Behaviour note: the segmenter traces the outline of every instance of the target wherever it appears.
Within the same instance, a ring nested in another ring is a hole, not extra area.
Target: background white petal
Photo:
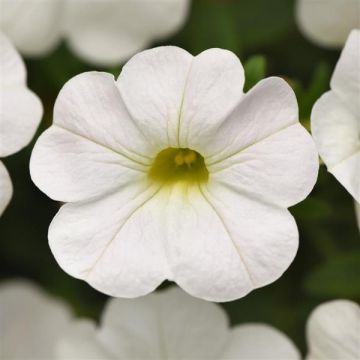
[[[136,55],[127,62],[122,71],[118,80],[118,86],[127,107],[134,119],[147,134],[148,138],[152,140],[156,151],[155,155],[161,150],[170,146],[174,147],[178,147],[178,133],[181,110],[187,78],[193,57],[189,53],[182,49],[175,47],[159,47],[153,49],[144,51]]]
[[[11,40],[19,51],[26,56],[36,56],[45,54],[54,48],[60,39],[61,31],[62,9],[64,4],[64,0],[0,0],[0,28]]]
[[[158,0],[154,1],[138,0],[115,0],[93,1],[89,7],[85,0],[73,0],[68,2],[65,10],[64,23],[65,35],[72,50],[86,60],[94,63],[107,64],[113,64],[121,62],[127,59],[138,51],[146,47],[153,41],[172,34],[183,24],[187,14],[189,2],[188,0]]]
[[[358,125],[360,130],[360,55],[360,30],[354,30],[350,33],[333,74],[330,85],[332,90],[337,94],[344,103],[354,114],[358,119]],[[358,0],[359,21],[360,23],[360,0]]]
[[[55,356],[55,345],[58,338],[61,334],[65,332],[70,322],[70,309],[63,303],[54,299],[43,293],[35,286],[29,283],[21,281],[15,281],[1,284],[0,289],[0,306],[1,310],[0,315],[0,335],[1,341],[0,354],[2,359],[53,359]]]
[[[320,155],[330,171],[338,180],[352,195],[358,201],[360,201],[360,184],[359,180],[360,172],[360,141],[358,136],[360,116],[354,114],[346,107],[335,93],[331,91],[324,94],[314,105],[311,116],[311,122],[312,134]]]
[[[11,88],[1,89],[0,94],[1,99],[0,102],[0,156],[2,157],[10,155],[20,150],[29,144],[31,140],[34,136],[41,119],[43,111],[41,102],[37,96],[32,92],[24,87],[17,87]]]
[[[26,88],[26,72],[24,64],[21,58],[13,46],[7,38],[0,33],[0,75],[1,79],[0,90],[0,156],[3,157],[15,153],[27,145],[31,140],[40,122],[43,112],[41,103],[39,99],[36,95]]]
[[[0,215],[2,214],[9,202],[12,196],[13,189],[10,177],[3,163],[0,160]]]
[[[142,182],[135,182],[128,185],[120,191],[86,203],[67,204],[62,207],[50,226],[49,233],[49,241],[51,249],[56,259],[63,270],[75,277],[86,281],[100,291],[113,296],[130,297],[140,296],[152,291],[164,280],[170,276],[167,266],[163,243],[163,219],[159,213],[165,200],[156,196],[160,187]]]
[[[319,359],[334,360],[340,359],[347,360],[354,360],[360,357],[359,337],[360,331],[360,308],[358,304],[347,300],[336,300],[319,305],[311,314],[307,324],[307,339],[309,352],[306,360],[321,360]]]
[[[175,287],[170,288],[141,298],[131,300],[121,299],[114,299],[110,301],[104,311],[101,323],[99,338],[104,347],[117,357],[128,359],[158,359],[162,358],[181,359],[218,359],[226,342],[229,333],[227,320],[225,312],[218,306],[194,298]]]
[[[229,51],[220,49],[210,49],[201,53],[193,59],[187,78],[179,121],[179,147],[192,148],[200,152],[204,157],[208,156],[209,151],[217,152],[213,147],[212,140],[221,123],[239,102],[243,95],[244,77],[244,71],[241,63],[235,54]],[[226,137],[221,140],[227,142]]]
[[[25,85],[26,79],[26,70],[23,61],[18,53],[8,38],[4,34],[0,32],[0,71],[1,79],[0,88],[3,89],[7,86]]]
[[[94,360],[96,359],[100,360],[114,359],[102,346],[97,337],[97,331],[96,326],[91,320],[80,320],[71,324],[67,331],[60,335],[56,345],[56,354],[55,358],[59,360]],[[119,357],[115,358],[119,360]]]
[[[360,203],[359,203],[355,201],[355,206],[356,216],[359,228],[360,230]]]
[[[360,28],[360,0],[298,0],[296,10],[296,16],[299,28],[311,41],[321,46],[336,48],[341,48],[351,30],[355,28]]]
[[[224,360],[236,359],[243,360],[300,360],[301,357],[299,352],[291,340],[284,333],[266,324],[253,324],[246,324],[237,326],[231,330],[231,336],[230,340],[225,348],[225,352],[221,358]]]

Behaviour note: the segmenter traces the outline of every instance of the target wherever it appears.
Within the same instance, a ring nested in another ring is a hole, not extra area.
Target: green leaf
[[[331,259],[320,266],[308,276],[304,284],[306,292],[312,295],[323,297],[334,297],[355,298],[360,296],[360,283],[359,279],[360,269],[360,250],[351,252],[340,255],[335,258]]]
[[[245,84],[245,91],[247,91],[252,87],[259,81],[265,77],[266,73],[266,58],[260,55],[256,55],[248,59],[244,66],[245,72],[246,83]]]

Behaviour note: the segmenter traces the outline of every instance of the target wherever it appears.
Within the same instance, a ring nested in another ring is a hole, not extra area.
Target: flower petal
[[[360,229],[360,203],[359,203],[355,201],[355,209],[357,221],[359,229]]]
[[[333,74],[331,81],[331,87],[334,91],[344,102],[348,108],[352,110],[359,120],[360,106],[360,30],[353,30],[349,36]],[[358,6],[359,28],[360,26],[360,4],[358,2]]]
[[[70,309],[63,303],[51,298],[44,294],[35,286],[29,283],[21,281],[12,281],[14,282],[3,283],[0,287],[1,329],[1,356],[5,359],[55,359],[55,345],[60,335],[65,332],[70,322]]]
[[[166,259],[164,252],[162,231],[163,221],[159,215],[159,211],[162,207],[164,200],[158,196],[159,190],[158,186],[139,181],[130,183],[119,192],[110,194],[94,201],[64,205],[51,223],[49,231],[49,241],[51,249],[57,261],[64,271],[77,278],[82,279],[98,290],[113,296],[130,297],[140,296],[152,291],[164,280],[169,276]]]
[[[25,85],[26,79],[26,70],[23,61],[18,53],[12,44],[6,36],[0,32],[0,53],[1,55],[0,60],[1,90],[8,86],[21,85]],[[2,9],[2,13],[4,12]]]
[[[206,149],[204,146],[204,154],[207,164],[210,164],[227,158],[250,146],[255,144],[295,124],[298,124],[298,108],[296,98],[294,93],[290,86],[282,79],[275,77],[271,77],[261,81],[247,93],[233,110],[219,125],[208,143]]]
[[[76,201],[88,199],[122,186],[128,182],[143,176],[151,161],[151,147],[142,134],[142,130],[138,128],[129,115],[112,76],[104,73],[91,72],[79,75],[68,82],[61,91],[55,104],[54,117],[54,125],[41,136],[33,151],[30,166],[33,181],[52,198],[64,201]]]
[[[55,0],[44,0],[40,1],[28,0],[1,0],[0,26],[2,31],[6,33],[12,41],[17,49],[22,53],[29,56],[36,56],[45,54],[54,48],[60,40],[60,21],[63,16],[59,16],[64,2]]]
[[[63,128],[54,125],[43,133],[38,140],[33,150],[30,165],[30,171],[33,182],[50,197],[55,200],[70,202],[85,200],[125,188],[129,184],[146,178],[147,166],[138,163],[105,146],[100,145],[91,139],[86,138]]]
[[[7,206],[12,196],[13,190],[13,189],[10,177],[3,163],[0,160],[0,217],[3,212]]]
[[[336,300],[322,304],[316,308],[310,316],[307,325],[307,337],[309,352],[307,360],[324,359],[332,360],[339,359],[358,359],[360,356],[359,337],[360,329],[360,307],[356,303],[346,300]]]
[[[56,345],[56,359],[76,359],[80,360],[91,359],[111,360],[113,358],[101,345],[97,338],[97,330],[95,324],[89,320],[79,320],[79,321],[72,323],[65,333],[60,336]]]
[[[0,108],[0,156],[2,157],[10,155],[20,150],[29,144],[31,140],[34,136],[41,119],[43,111],[41,102],[37,96],[29,90],[24,87],[17,87],[11,88],[1,89],[0,94],[1,99]]]
[[[202,187],[198,192],[189,190],[188,194],[174,193],[166,212],[169,217],[167,221],[177,238],[172,239],[169,233],[169,241],[173,242],[169,245],[170,259],[173,268],[175,281],[190,294],[212,301],[230,301],[244,296],[252,290],[270,283],[278,279],[291,263],[296,253],[298,245],[298,234],[296,225],[294,220],[287,210],[250,199],[215,183]],[[182,220],[181,227],[177,223]]]
[[[300,28],[307,37],[314,42],[319,45],[332,48],[340,48],[345,42],[348,35],[352,29],[360,27],[360,13],[358,0],[346,0],[342,1],[336,0],[319,1],[309,0],[298,0],[296,12],[297,21]]]
[[[319,165],[318,156],[314,143],[309,133],[299,124],[295,124],[278,132],[224,160],[208,166],[211,179],[232,189],[238,194],[247,194],[253,198],[273,204],[277,206],[289,207],[305,199],[316,183]]]
[[[158,152],[163,149],[171,146],[178,147],[178,132],[180,112],[187,77],[193,57],[185,51],[176,47],[159,47],[153,49],[144,51],[136,55],[127,62],[122,71],[118,80],[118,86],[125,103],[134,119],[142,129],[146,132],[148,139],[151,139]]]
[[[245,324],[233,328],[231,332],[231,338],[221,359],[227,360],[232,359],[253,360],[277,360],[281,359],[292,360],[300,360],[301,357],[299,352],[291,340],[284,334],[278,330],[268,325],[262,324]]]
[[[225,313],[219,306],[193,298],[176,287],[170,288],[141,298],[129,300],[123,299],[114,299],[110,300],[103,314],[98,338],[103,346],[117,358],[132,359],[158,359],[162,358],[187,359],[218,359],[221,352],[226,343],[229,332],[227,319]]]
[[[328,171],[332,173],[345,188],[360,202],[360,184],[358,180],[360,175],[360,141],[358,137],[359,122],[359,118],[346,108],[337,95],[332,91],[325,94],[317,101],[312,110],[311,119],[312,134],[321,156],[328,168]]]
[[[244,70],[239,59],[230,51],[219,49],[209,49],[195,57],[188,75],[179,122],[179,147],[188,147],[196,150],[206,157],[209,151],[207,147],[212,147],[211,140],[222,122],[239,102],[243,95],[244,77]]]
[[[80,1],[71,1],[67,3],[64,19],[66,36],[72,49],[86,60],[94,63],[105,64],[117,64],[126,60],[138,51],[148,46],[151,41],[170,35],[181,26],[186,17],[189,0],[162,1],[150,2],[142,0],[108,0],[95,2],[90,6],[86,6]]]

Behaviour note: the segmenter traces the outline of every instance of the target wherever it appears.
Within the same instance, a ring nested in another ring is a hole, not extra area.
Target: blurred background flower
[[[309,40],[320,46],[332,48],[341,48],[344,44],[349,34],[352,29],[360,28],[360,0],[298,0],[296,11],[297,21],[300,29]]]
[[[0,77],[1,78],[0,89],[0,157],[12,155],[28,145],[34,135],[41,120],[43,112],[42,105],[38,97],[26,87],[26,69],[22,59],[7,37],[0,32]],[[0,160],[0,216],[10,200],[12,193],[12,184],[8,172]]]
[[[29,56],[44,56],[54,49],[60,42],[62,38],[66,39],[69,47],[80,57],[85,61],[104,65],[109,64],[119,64],[140,50],[148,46],[153,42],[167,37],[172,34],[184,24],[188,12],[189,0],[63,0],[0,0],[0,28],[12,41],[22,54]]]
[[[307,351],[304,328],[308,315],[316,305],[335,298],[345,298],[360,302],[360,263],[359,230],[356,220],[353,198],[339,182],[322,165],[316,186],[311,195],[303,202],[289,209],[297,220],[300,236],[299,251],[292,266],[280,280],[264,288],[256,290],[244,298],[234,302],[222,304],[233,325],[245,322],[260,322],[269,324],[286,333],[296,344],[304,355]],[[217,47],[229,49],[243,60],[246,74],[245,91],[251,88],[266,76],[281,76],[293,87],[298,98],[301,122],[309,129],[311,109],[315,101],[329,89],[330,78],[340,55],[340,49],[330,49],[318,46],[306,38],[299,29],[295,17],[297,0],[196,0],[191,2],[186,22],[172,35],[164,39],[154,39],[151,46],[168,44],[180,46],[195,55],[208,48]],[[61,205],[50,200],[37,189],[30,179],[28,167],[30,155],[34,141],[26,149],[2,160],[11,174],[14,187],[13,199],[0,219],[0,253],[1,279],[5,280],[19,276],[31,279],[40,284],[49,292],[69,303],[75,314],[98,320],[107,297],[97,292],[86,284],[70,277],[59,268],[51,254],[47,240],[48,225]],[[66,81],[83,71],[98,70],[119,75],[123,63],[111,66],[98,64],[90,66],[69,50],[68,42],[61,40],[51,53],[36,59],[26,58],[29,88],[41,98],[45,110],[44,119],[35,139],[50,125],[55,98]],[[51,35],[44,31],[45,39],[39,42],[51,41]],[[5,7],[1,6],[0,17],[6,16]],[[25,37],[31,28],[21,34]],[[60,21],[60,17],[50,22]]]

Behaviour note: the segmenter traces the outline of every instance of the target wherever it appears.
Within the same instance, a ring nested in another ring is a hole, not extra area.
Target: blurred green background
[[[360,252],[359,231],[356,224],[353,200],[343,187],[321,166],[317,185],[308,199],[291,209],[299,226],[300,246],[296,259],[280,280],[266,287],[254,291],[245,298],[220,305],[225,308],[233,324],[245,322],[265,322],[273,325],[287,333],[305,353],[305,322],[311,310],[321,302],[337,298],[346,298],[360,302]],[[330,77],[340,53],[316,47],[303,37],[297,28],[294,17],[295,0],[193,0],[189,18],[182,30],[164,43],[180,46],[195,55],[208,48],[217,47],[229,49],[236,53],[244,64],[247,75],[246,89],[250,88],[259,80],[268,76],[282,76],[293,86],[299,102],[301,122],[308,128],[311,108],[315,100],[328,89]],[[31,182],[28,169],[29,158],[35,138],[32,144],[19,153],[4,159],[14,185],[14,196],[9,206],[0,220],[0,253],[1,279],[22,277],[32,279],[50,292],[69,301],[78,315],[98,318],[107,297],[99,293],[83,282],[70,277],[58,267],[48,247],[47,238],[48,225],[60,206],[43,195]],[[118,75],[122,68],[98,68],[84,64],[73,55],[64,44],[49,56],[38,60],[27,60],[29,86],[42,98],[45,109],[45,115],[37,136],[51,124],[53,103],[62,85],[76,74],[90,70],[103,70]]]

